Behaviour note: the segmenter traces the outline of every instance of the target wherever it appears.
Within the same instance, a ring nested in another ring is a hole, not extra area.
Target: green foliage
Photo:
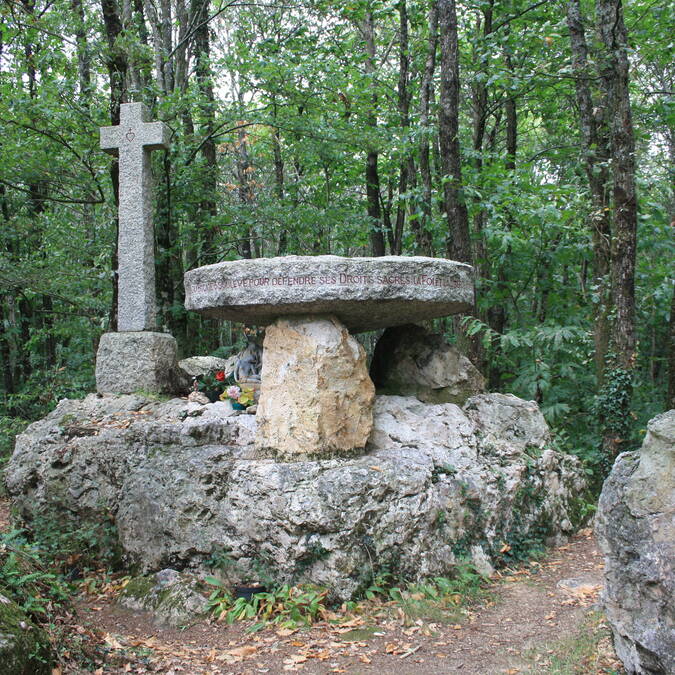
[[[257,619],[259,621],[251,628],[254,630],[266,624],[274,624],[284,628],[294,628],[309,625],[326,612],[325,600],[329,590],[308,585],[298,586],[283,585],[272,591],[256,593],[249,598],[240,597],[233,600],[231,593],[223,583],[214,577],[207,577],[206,581],[216,587],[209,597],[209,609],[219,619],[224,619],[230,624],[236,621]]]
[[[102,511],[87,519],[76,521],[69,517],[63,508],[64,517],[57,521],[50,517],[38,516],[31,522],[30,533],[42,552],[52,564],[62,569],[64,573],[77,577],[82,575],[84,571],[104,567],[111,570],[119,570],[122,564],[122,552],[114,519],[110,513]]]
[[[0,534],[0,585],[9,591],[13,600],[38,621],[42,622],[57,610],[59,606],[69,601],[69,590],[62,576],[50,569],[48,556],[40,546],[29,542],[23,530],[14,530]]]

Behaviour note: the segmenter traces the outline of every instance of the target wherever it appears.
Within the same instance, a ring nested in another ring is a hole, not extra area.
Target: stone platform
[[[225,262],[193,269],[185,274],[186,309],[198,311],[206,316],[257,325],[267,325],[282,316],[333,315],[354,333],[441,317],[469,310],[473,304],[472,268],[464,263],[438,258],[396,256],[353,258],[324,255],[320,256],[289,256]]]
[[[101,523],[113,515],[120,547],[128,561],[146,573],[171,567],[213,573],[213,554],[219,553],[231,563],[221,568],[228,584],[260,580],[260,570],[266,570],[276,583],[310,582],[329,587],[335,600],[347,600],[369,586],[382,571],[411,580],[451,574],[460,558],[469,557],[486,573],[503,558],[506,543],[514,548],[542,537],[551,544],[572,532],[577,501],[585,486],[584,471],[578,459],[554,451],[545,421],[535,403],[500,394],[473,396],[461,408],[455,404],[427,405],[414,398],[381,395],[375,401],[372,433],[363,456],[279,463],[258,453],[255,442],[257,415],[235,414],[225,406],[211,403],[200,416],[184,415],[193,410],[186,399],[163,401],[137,395],[89,397],[83,400],[62,400],[54,411],[19,435],[7,471],[7,487],[19,515],[28,522]],[[220,408],[223,417],[210,415]]]

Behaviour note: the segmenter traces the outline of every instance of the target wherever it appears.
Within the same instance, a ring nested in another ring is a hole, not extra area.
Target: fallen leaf
[[[383,471],[381,467],[377,466],[370,466],[369,468],[376,471],[381,472]]]
[[[363,654],[362,654],[358,657],[360,661],[367,664],[372,662],[372,659]]]
[[[123,649],[122,644],[113,636],[109,634],[105,634],[104,641],[113,649]]]
[[[240,660],[244,658],[252,655],[257,652],[258,648],[252,645],[246,645],[223,652],[219,657],[218,655],[218,660],[227,660],[228,657],[232,657],[236,658]]]
[[[276,631],[277,635],[281,637],[286,637],[298,632],[298,629],[282,628],[281,628]]]

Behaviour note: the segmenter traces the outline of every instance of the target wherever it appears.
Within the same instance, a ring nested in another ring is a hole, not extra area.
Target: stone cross
[[[151,150],[168,148],[169,129],[161,122],[148,122],[149,112],[143,103],[128,103],[120,105],[120,126],[100,128],[100,148],[119,157],[119,224],[118,247],[118,331],[155,331],[156,310],[154,246],[154,232],[152,218],[152,181],[150,155]]]

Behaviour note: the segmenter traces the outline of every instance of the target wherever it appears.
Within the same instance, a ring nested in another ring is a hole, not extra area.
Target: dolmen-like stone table
[[[327,256],[292,256],[231,261],[197,268],[185,273],[185,307],[207,316],[267,327],[263,346],[262,385],[257,414],[258,426],[256,444],[260,452],[287,460],[354,454],[364,449],[372,428],[373,384],[368,374],[364,348],[349,334],[441,317],[469,310],[473,304],[472,267],[446,259],[394,256],[371,258],[351,258]]]

